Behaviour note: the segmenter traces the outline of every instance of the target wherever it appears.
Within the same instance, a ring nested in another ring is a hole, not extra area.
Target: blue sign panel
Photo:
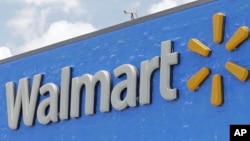
[[[225,141],[230,139],[230,125],[250,124],[249,99],[250,83],[248,79],[250,66],[249,59],[250,45],[249,36],[250,18],[249,14],[250,6],[247,0],[236,1],[220,0],[200,5],[199,1],[147,17],[139,19],[101,31],[48,47],[3,61],[0,65],[0,94],[1,105],[0,141],[32,140],[37,141],[51,140],[56,141],[89,141],[102,140],[106,141],[115,140],[123,141],[132,140],[150,140],[179,141],[186,140],[190,141],[211,140]],[[237,129],[231,133],[238,137],[247,133],[247,129]]]

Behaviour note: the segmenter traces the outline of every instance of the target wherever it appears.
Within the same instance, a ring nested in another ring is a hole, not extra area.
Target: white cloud
[[[63,10],[65,13],[68,13],[72,12],[77,13],[83,13],[84,11],[80,4],[78,0],[63,0],[63,5],[64,3]]]
[[[31,28],[34,24],[35,18],[34,20],[35,16],[35,9],[31,8],[33,9],[25,9],[21,10],[17,16],[16,17],[12,19],[7,22],[7,26],[13,29],[15,35],[20,36],[20,35],[24,37],[23,38],[27,39],[30,37],[26,36],[32,34],[29,32],[31,32],[30,30]]]
[[[4,59],[11,56],[11,52],[9,48],[4,46],[1,46],[0,49],[0,60],[3,59]]]
[[[47,31],[42,35],[39,37],[34,38],[28,42],[24,45],[23,44],[22,50],[25,51],[31,50],[42,47],[58,42],[75,37],[81,35],[97,30],[96,29],[93,25],[89,24],[91,23],[77,22],[73,23],[63,20],[62,21],[58,21],[51,24]]]
[[[141,2],[139,1],[133,1],[135,2],[130,2],[130,6],[135,9],[141,6]]]
[[[21,1],[26,3],[29,4],[39,5],[46,4],[53,3],[59,0],[21,0]]]
[[[7,26],[11,28],[14,32],[13,33],[15,36],[22,37],[26,42],[35,36],[39,36],[38,35],[43,33],[45,27],[45,23],[50,10],[49,9],[37,10],[34,8],[26,8],[28,9],[23,9],[12,19],[11,19],[7,22]]]
[[[24,3],[24,7],[21,8],[17,14],[6,23],[7,27],[9,27],[13,36],[20,42],[19,45],[13,45],[10,47],[14,54],[36,49],[42,47],[58,42],[75,37],[81,35],[97,30],[92,24],[85,22],[81,19],[76,20],[75,17],[83,16],[84,12],[81,4],[79,0],[18,0]],[[53,19],[53,16],[58,15],[59,13],[62,19]],[[68,17],[68,15],[71,15],[70,18],[62,18],[64,17]],[[69,19],[75,19],[72,21]]]
[[[153,4],[148,11],[150,14],[153,13],[154,13],[164,10],[175,7],[179,5],[180,5],[194,1],[196,0],[164,0],[156,4]]]
[[[72,12],[75,13],[80,13],[84,12],[84,9],[83,9],[79,0],[19,0],[25,3],[26,4],[39,7],[43,6],[56,7],[60,9],[62,9],[63,12],[68,13]]]

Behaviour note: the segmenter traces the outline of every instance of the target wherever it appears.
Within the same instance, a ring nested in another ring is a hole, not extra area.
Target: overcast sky
[[[0,7],[1,11],[0,16],[0,59],[12,56],[21,53],[42,47],[67,39],[81,35],[130,20],[130,16],[123,13],[123,10],[128,10],[133,9],[137,10],[138,17],[140,17],[167,9],[186,3],[194,1],[195,0],[104,0],[106,1],[96,0],[0,0]]]

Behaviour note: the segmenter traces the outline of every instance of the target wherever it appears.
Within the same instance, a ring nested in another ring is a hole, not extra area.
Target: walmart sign
[[[34,115],[37,112],[37,118],[40,123],[45,124],[58,121],[58,114],[59,112],[60,119],[68,119],[69,108],[70,106],[70,117],[75,118],[80,116],[80,96],[82,87],[85,86],[86,90],[85,103],[85,114],[90,115],[94,114],[95,87],[99,81],[101,85],[100,108],[101,112],[110,112],[110,101],[114,109],[122,110],[129,106],[134,108],[137,104],[137,83],[138,71],[136,67],[130,64],[124,64],[114,69],[114,76],[119,77],[122,75],[126,75],[127,79],[120,82],[112,89],[111,82],[111,77],[109,72],[104,70],[99,71],[94,75],[87,74],[77,77],[71,78],[71,68],[69,67],[62,68],[61,77],[61,91],[55,83],[48,83],[41,86],[43,74],[36,74],[33,79],[31,90],[29,88],[29,82],[28,78],[23,78],[19,80],[19,84],[17,94],[15,94],[15,82],[10,82],[6,83],[6,91],[9,127],[16,130],[18,124],[21,108],[22,105],[24,124],[28,126],[33,125]],[[157,69],[160,68],[160,90],[162,97],[168,100],[175,100],[177,97],[177,93],[176,89],[171,89],[170,86],[171,65],[178,64],[178,53],[171,53],[171,41],[162,42],[161,53],[161,57],[156,56],[152,59],[141,62],[139,93],[140,104],[150,104],[150,89],[152,73]],[[42,95],[49,93],[49,97],[41,101],[37,108],[36,107],[38,99],[38,92]],[[127,91],[125,98],[121,99],[121,95],[124,90]],[[47,108],[49,108],[49,112],[45,113]],[[58,111],[58,105],[60,105],[60,110]],[[161,59],[160,66],[159,63],[160,57]],[[69,99],[71,100],[69,105]],[[59,99],[60,94],[60,101]]]
[[[250,50],[249,31],[250,24],[249,14],[250,6],[247,0],[234,2],[227,0],[212,1],[204,0],[191,3],[180,7],[165,11],[102,30],[24,54],[2,61],[0,65],[0,72],[1,76],[0,83],[0,113],[0,141],[23,140],[57,140],[102,140],[106,141],[115,140],[169,140],[229,140],[229,129],[232,124],[232,133],[243,130],[237,125],[250,124],[249,102],[250,96],[249,68],[250,70],[249,55]]]

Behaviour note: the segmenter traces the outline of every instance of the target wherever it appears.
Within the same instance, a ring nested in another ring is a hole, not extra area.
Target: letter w
[[[19,80],[17,94],[15,94],[15,84],[14,82],[10,82],[6,83],[6,95],[7,103],[8,121],[8,126],[12,129],[17,129],[20,115],[21,107],[22,104],[23,120],[25,125],[27,126],[31,126],[33,125],[34,115],[38,97],[38,93],[42,77],[42,74],[38,74],[33,77],[33,81],[32,85],[31,94],[30,93],[29,82],[28,78],[23,78]]]

